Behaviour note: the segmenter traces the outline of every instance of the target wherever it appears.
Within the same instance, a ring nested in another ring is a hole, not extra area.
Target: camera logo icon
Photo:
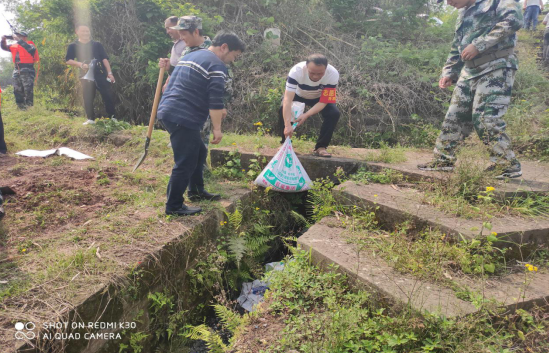
[[[15,338],[19,340],[24,339],[33,340],[36,336],[36,335],[33,331],[36,327],[36,325],[32,322],[23,323],[18,321],[15,325],[16,332],[15,333]]]

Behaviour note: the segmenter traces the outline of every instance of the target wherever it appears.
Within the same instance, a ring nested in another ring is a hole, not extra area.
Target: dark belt
[[[498,51],[487,54],[485,54],[479,57],[472,60],[465,61],[465,66],[469,68],[475,68],[482,65],[487,63],[498,59],[507,57],[513,54],[514,52],[514,48],[509,48],[502,50]]]

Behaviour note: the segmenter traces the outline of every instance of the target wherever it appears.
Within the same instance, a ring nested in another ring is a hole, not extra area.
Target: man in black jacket
[[[115,117],[115,104],[111,86],[115,81],[105,49],[101,43],[91,40],[90,28],[86,25],[76,25],[76,33],[79,39],[68,46],[66,56],[66,64],[80,68],[81,78],[85,75],[90,66],[91,60],[96,59],[96,64],[94,68],[94,77],[95,81],[81,80],[83,92],[84,104],[87,120],[83,125],[92,124],[95,122],[93,103],[95,97],[96,89],[99,91],[102,97],[108,117],[111,118]]]

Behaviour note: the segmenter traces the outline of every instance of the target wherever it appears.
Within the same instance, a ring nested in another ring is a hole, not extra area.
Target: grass
[[[408,149],[402,147],[398,145],[394,147],[390,147],[385,144],[382,144],[380,150],[373,152],[367,152],[365,159],[366,161],[375,162],[379,162],[392,164],[405,162],[407,159],[405,153]]]
[[[179,237],[197,222],[199,218],[185,220],[164,216],[165,193],[173,161],[168,134],[159,130],[154,131],[147,159],[135,173],[130,172],[144,148],[146,126],[134,127],[117,133],[126,135],[128,142],[118,147],[104,139],[105,132],[98,131],[92,126],[82,126],[84,119],[46,110],[39,100],[33,108],[23,112],[16,110],[9,87],[3,93],[2,113],[5,126],[6,140],[10,154],[23,149],[50,149],[54,147],[66,146],[93,156],[94,161],[74,161],[58,155],[44,160],[10,156],[10,165],[0,170],[0,180],[14,183],[18,196],[5,198],[6,216],[0,225],[0,241],[4,250],[0,258],[0,302],[4,308],[0,313],[0,321],[6,324],[16,318],[39,318],[51,314],[51,300],[72,306],[88,296],[102,284],[123,276],[151,251]],[[206,180],[206,188],[227,198],[247,185],[217,178],[211,174]],[[206,211],[219,208],[219,203],[205,202],[199,203]],[[14,338],[1,335],[6,343]],[[21,312],[25,305],[33,308]]]
[[[504,316],[482,312],[466,317],[450,319],[427,314],[422,318],[410,312],[393,312],[377,300],[371,292],[350,287],[346,277],[340,274],[335,267],[322,270],[311,264],[310,253],[294,249],[293,255],[285,260],[285,269],[269,274],[270,288],[258,311],[239,319],[225,310],[216,310],[227,328],[235,334],[227,348],[215,333],[204,328],[194,337],[206,340],[212,350],[221,352],[224,345],[227,351],[252,352],[288,352],[292,351],[315,352],[408,352],[455,352],[464,353],[521,351],[526,352],[545,352],[548,348],[548,322],[541,313],[531,314],[520,310],[515,314]],[[270,328],[268,332],[258,328],[265,325]]]

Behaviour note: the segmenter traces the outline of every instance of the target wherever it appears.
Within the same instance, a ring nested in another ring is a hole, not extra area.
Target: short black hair
[[[306,64],[308,64],[311,62],[312,62],[316,65],[322,65],[326,67],[328,66],[328,60],[326,56],[324,55],[319,53],[315,53],[308,56],[306,60]]]
[[[176,25],[177,25],[179,18],[176,16],[170,16],[170,17],[166,19],[169,20],[171,24],[175,26]]]
[[[219,31],[213,39],[212,46],[217,47],[224,45],[222,44],[227,44],[229,51],[239,51],[244,52],[246,48],[245,44],[235,33],[226,31]]]

